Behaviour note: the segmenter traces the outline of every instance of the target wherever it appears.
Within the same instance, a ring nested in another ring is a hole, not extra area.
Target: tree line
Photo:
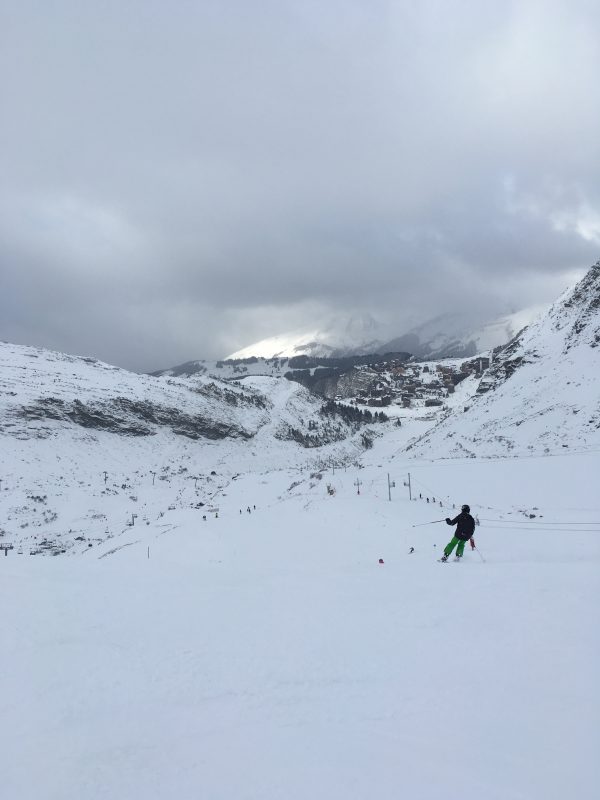
[[[321,414],[329,416],[338,416],[349,423],[367,424],[385,422],[389,421],[389,417],[382,412],[372,412],[368,409],[361,409],[357,407],[335,402],[334,400],[329,400],[321,406]]]

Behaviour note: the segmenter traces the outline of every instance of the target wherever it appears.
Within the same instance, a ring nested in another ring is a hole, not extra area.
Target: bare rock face
[[[173,433],[195,439],[251,438],[253,434],[234,424],[215,423],[209,416],[187,414],[176,408],[157,405],[147,401],[133,401],[127,398],[119,397],[101,404],[85,403],[78,400],[67,401],[51,397],[41,398],[26,406],[17,407],[12,413],[14,418],[29,421],[55,421],[70,422],[83,428],[114,433],[129,436],[153,436],[161,426],[169,428]]]
[[[556,314],[556,326],[559,330],[563,322],[568,328],[565,337],[565,353],[577,342],[586,342],[591,347],[597,347],[600,343],[600,260],[599,260],[574,289],[570,296],[563,303],[563,315],[558,308]],[[569,316],[566,312],[572,312]]]

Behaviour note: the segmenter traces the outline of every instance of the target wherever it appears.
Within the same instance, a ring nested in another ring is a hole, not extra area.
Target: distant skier
[[[445,546],[443,558],[439,559],[445,563],[456,546],[456,556],[459,560],[463,555],[465,543],[471,539],[473,535],[475,527],[475,521],[470,512],[470,507],[466,504],[461,507],[461,513],[453,519],[447,518],[445,520],[448,525],[457,525],[456,531],[451,541]]]

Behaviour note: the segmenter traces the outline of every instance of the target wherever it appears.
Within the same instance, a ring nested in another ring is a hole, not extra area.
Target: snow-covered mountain
[[[307,330],[296,330],[259,341],[230,354],[226,359],[243,359],[251,357],[260,357],[268,359],[275,357],[291,357],[299,355],[307,355],[315,357],[342,356],[354,354],[378,353],[385,339],[386,327],[367,314],[353,316],[348,319],[339,317],[331,320],[321,327]]]
[[[106,432],[139,437],[152,436],[162,431],[195,439],[252,438],[268,420],[271,404],[265,396],[250,387],[244,389],[198,377],[193,384],[171,379],[162,379],[133,373],[90,358],[77,357],[37,348],[0,343],[0,424],[2,434],[15,437],[56,438],[64,431],[79,427],[91,432]]]
[[[517,312],[505,315],[490,321],[467,313],[448,313],[415,327],[405,334],[383,344],[384,351],[407,350],[420,359],[465,358],[480,354],[507,343],[520,331],[534,319],[546,310],[547,306],[535,306]]]
[[[348,321],[336,320],[321,329],[298,330],[265,339],[243,348],[230,355],[228,359],[291,357],[299,355],[339,357],[354,354],[401,352],[407,351],[419,359],[459,358],[470,357],[507,343],[524,327],[548,307],[535,306],[513,313],[507,314],[491,320],[472,312],[450,313],[442,315],[412,328],[403,335],[390,338],[391,325],[378,323],[369,315],[353,317]]]
[[[600,448],[600,262],[597,262],[577,285],[564,293],[549,310],[497,354],[491,367],[483,377],[478,393],[464,411],[454,411],[434,429],[423,436],[413,449],[417,455],[434,454],[438,457],[540,453]]]
[[[282,441],[299,438],[286,435],[290,427],[307,434],[311,431],[325,443],[345,438],[353,432],[341,419],[333,426],[321,416],[322,401],[296,383],[267,376],[246,377],[244,383],[222,381],[199,373],[188,378],[160,377],[138,374],[89,358],[74,356],[38,348],[0,343],[0,435],[21,441],[60,440],[63,435],[86,432],[88,439],[107,434],[140,439],[161,436],[205,442],[226,440],[256,443],[257,436],[268,452]]]

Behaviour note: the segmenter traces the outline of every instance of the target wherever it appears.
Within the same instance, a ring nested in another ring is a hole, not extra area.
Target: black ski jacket
[[[459,540],[468,541],[473,536],[475,527],[475,522],[473,517],[467,512],[462,512],[451,521],[448,517],[445,522],[449,525],[457,524],[455,535]]]

